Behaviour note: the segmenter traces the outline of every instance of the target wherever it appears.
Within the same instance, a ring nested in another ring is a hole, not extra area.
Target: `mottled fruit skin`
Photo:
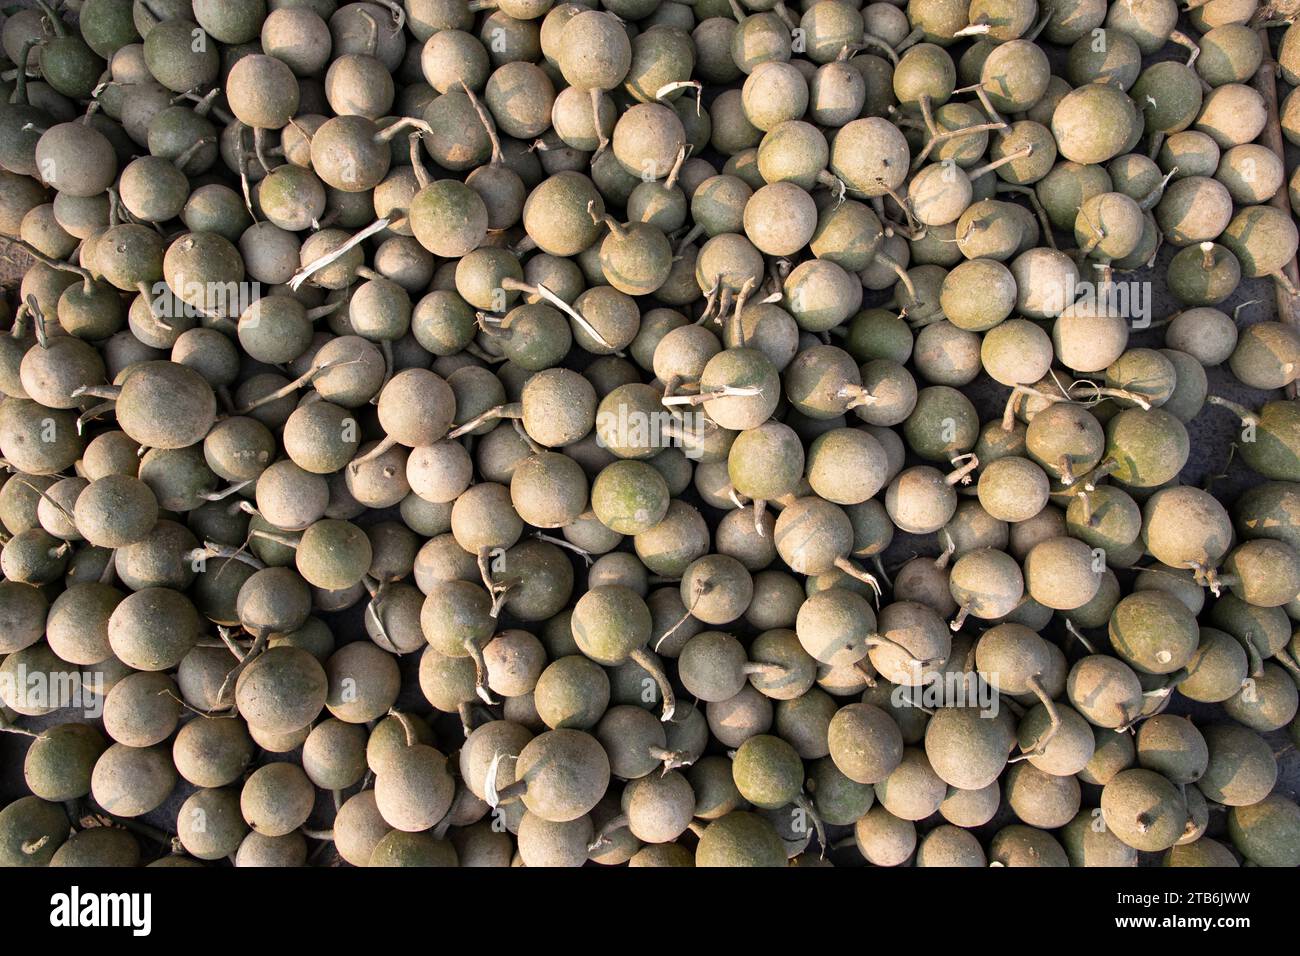
[[[1062,156],[1077,163],[1103,163],[1122,152],[1138,118],[1133,101],[1118,88],[1102,84],[1087,84],[1066,95],[1058,104],[1052,116],[1051,127]]]
[[[375,779],[376,805],[386,821],[397,829],[408,832],[421,832],[432,826],[446,814],[454,798],[455,784],[447,769],[445,756],[433,747],[417,743],[400,752]]]
[[[635,592],[623,585],[606,585],[588,591],[575,608],[572,626],[574,638],[583,653],[600,663],[610,666],[621,663],[636,649],[642,647],[649,638],[652,622],[648,608]]]
[[[1015,741],[1014,726],[1004,709],[990,719],[977,707],[946,707],[937,712],[926,727],[925,748],[935,773],[949,785],[965,790],[979,790],[995,781],[1003,769]]]
[[[1255,423],[1254,441],[1240,443],[1240,453],[1251,469],[1268,479],[1295,482],[1300,481],[1300,406],[1294,401],[1267,402],[1259,412]]]
[[[797,797],[803,781],[803,765],[798,754],[790,744],[778,737],[760,734],[746,740],[739,748],[733,761],[733,777],[740,793],[756,807],[772,810],[787,805]]]
[[[477,247],[486,233],[488,227],[486,207],[479,196],[463,184],[450,180],[441,180],[421,189],[412,202],[410,212],[411,225],[416,238],[424,248],[435,255],[449,257],[463,256]]]
[[[1140,851],[1155,852],[1168,849],[1182,836],[1188,819],[1187,804],[1177,788],[1162,775],[1149,770],[1135,769],[1121,772],[1103,788],[1101,799],[1102,814],[1107,826],[1126,844]]]
[[[748,811],[733,811],[707,825],[696,848],[695,865],[705,867],[785,867],[787,863],[784,845],[774,829],[761,817]]]
[[[1162,674],[1172,673],[1187,665],[1199,644],[1199,632],[1194,618],[1183,603],[1172,595],[1159,591],[1141,591],[1122,599],[1112,613],[1108,628],[1111,644],[1118,655],[1136,669],[1145,673]]]
[[[1277,764],[1267,743],[1254,731],[1236,724],[1216,724],[1202,729],[1210,756],[1206,770],[1197,784],[1208,800],[1231,806],[1248,806],[1264,798],[1272,790],[1277,778]]]
[[[891,717],[879,708],[868,704],[853,704],[840,709],[831,721],[828,732],[831,759],[842,774],[859,784],[874,784],[886,778],[901,763],[903,752],[903,742],[901,732]]]
[[[591,810],[604,794],[610,779],[609,760],[604,750],[592,736],[578,730],[561,729],[549,731],[535,738],[524,747],[516,764],[516,778],[525,785],[523,800],[529,811],[551,822],[566,822],[580,818]]]
[[[1279,794],[1274,794],[1253,805],[1232,807],[1228,817],[1228,829],[1234,845],[1248,860],[1261,866],[1293,868],[1300,865],[1300,810],[1294,802]]]
[[[8,867],[45,866],[68,837],[70,830],[66,814],[59,804],[51,803],[34,796],[24,796],[0,810],[0,865]]]
[[[236,683],[235,693],[241,715],[250,723],[273,733],[286,733],[303,728],[318,714],[325,703],[328,688],[324,669],[317,660],[305,651],[286,646],[269,649],[241,673]]]
[[[1180,472],[1190,456],[1190,443],[1185,426],[1170,414],[1158,408],[1147,410],[1136,408],[1123,410],[1106,424],[1106,454],[1116,459],[1118,466],[1112,473],[1117,480],[1139,488],[1152,488],[1169,482]]]
[[[899,819],[882,806],[876,804],[857,822],[854,829],[854,837],[858,848],[867,861],[876,866],[900,866],[910,858],[916,846],[917,838],[915,825],[912,821]]]
[[[909,152],[905,139],[892,123],[877,117],[871,117],[852,121],[841,128],[835,139],[830,155],[830,170],[844,181],[849,190],[858,196],[869,197],[881,196],[901,185],[907,173]]]

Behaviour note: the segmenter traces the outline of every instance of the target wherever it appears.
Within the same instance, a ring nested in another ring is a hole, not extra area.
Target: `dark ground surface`
[[[1192,455],[1179,477],[1180,483],[1203,486],[1213,476],[1212,493],[1229,506],[1239,493],[1261,480],[1237,459],[1230,461],[1231,446],[1239,434],[1239,422],[1224,409],[1207,405],[1188,426]],[[28,793],[22,778],[22,760],[30,738],[0,732],[0,806]],[[1276,310],[1271,280],[1244,281],[1231,300],[1220,307],[1230,315],[1234,307],[1254,300],[1239,315],[1240,326],[1274,317]],[[1278,791],[1293,799],[1300,798],[1300,757],[1284,730],[1267,735],[1279,757]],[[1155,267],[1126,275],[1127,280],[1152,282],[1153,317],[1158,321],[1179,309],[1165,290],[1163,276],[1173,249],[1162,248]],[[1237,382],[1226,369],[1207,369],[1210,392],[1255,408],[1276,395],[1249,389]],[[1000,416],[1009,390],[982,376],[963,390],[975,403],[984,421]],[[918,537],[899,533],[884,560],[890,574],[912,556],[939,554],[934,535]],[[419,652],[402,658],[403,688],[397,706],[423,715],[430,711],[416,680]],[[141,821],[172,834],[180,804],[196,789],[182,780],[165,804]],[[340,614],[320,615],[331,624],[338,644],[368,639],[361,624],[359,608]],[[1223,717],[1221,707],[1194,705],[1175,693],[1169,712],[1188,714],[1199,723]],[[461,739],[458,720],[443,715],[434,722],[442,749],[455,751]],[[0,284],[12,305],[12,291],[23,271],[22,260],[0,256]],[[61,711],[39,719],[22,718],[17,723],[31,730],[66,721],[85,719],[80,711]],[[321,794],[309,826],[327,830],[333,818],[333,806],[327,794]],[[976,831],[983,844],[1014,816],[1004,803],[993,821]],[[1129,346],[1163,347],[1163,333],[1159,327],[1133,333]],[[852,848],[832,852],[830,858],[838,865],[864,865],[860,855]],[[317,864],[342,865],[330,844],[324,844],[312,858]],[[1226,813],[1211,810],[1209,836],[1222,836],[1226,828]],[[146,861],[167,853],[167,846],[140,838]],[[252,766],[277,760],[297,760],[299,753],[271,754],[259,751]],[[1099,788],[1083,784],[1083,806],[1096,806]],[[1059,641],[1063,633],[1055,620],[1044,634]],[[830,827],[831,842],[849,833],[849,828]],[[1077,645],[1061,643],[1072,660],[1078,655]],[[721,513],[702,506],[712,526]],[[581,565],[575,561],[579,594],[584,580]],[[367,515],[362,524],[384,519],[387,514]],[[1105,644],[1105,631],[1088,633]],[[1157,856],[1143,855],[1145,865],[1159,861]],[[1288,155],[1288,171],[1296,158]]]

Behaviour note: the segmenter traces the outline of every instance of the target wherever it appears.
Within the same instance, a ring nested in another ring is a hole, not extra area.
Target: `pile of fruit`
[[[1300,32],[1289,9],[1247,0],[855,0],[369,0],[40,0],[11,11],[0,33],[0,247],[18,268],[0,306],[0,744],[10,802],[0,810],[0,865],[635,865],[1300,866],[1295,777],[1300,640],[1300,330],[1295,287],[1300,174],[1284,158],[1300,129]]]

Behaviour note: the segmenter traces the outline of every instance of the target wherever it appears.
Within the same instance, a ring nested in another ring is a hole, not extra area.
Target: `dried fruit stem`
[[[522,403],[516,402],[494,407],[471,419],[450,432],[447,437],[454,440],[476,430],[476,429],[489,422],[507,418],[521,419],[523,415]]]
[[[660,664],[645,647],[640,647],[633,650],[630,655],[630,659],[643,669],[648,672],[659,688],[663,701],[663,709],[660,718],[662,722],[670,721],[675,713],[676,705],[675,693]]]
[[[341,258],[363,241],[387,228],[390,223],[389,218],[380,218],[369,226],[355,234],[337,248],[301,267],[290,280],[288,284],[293,291],[297,291],[309,277]]]

